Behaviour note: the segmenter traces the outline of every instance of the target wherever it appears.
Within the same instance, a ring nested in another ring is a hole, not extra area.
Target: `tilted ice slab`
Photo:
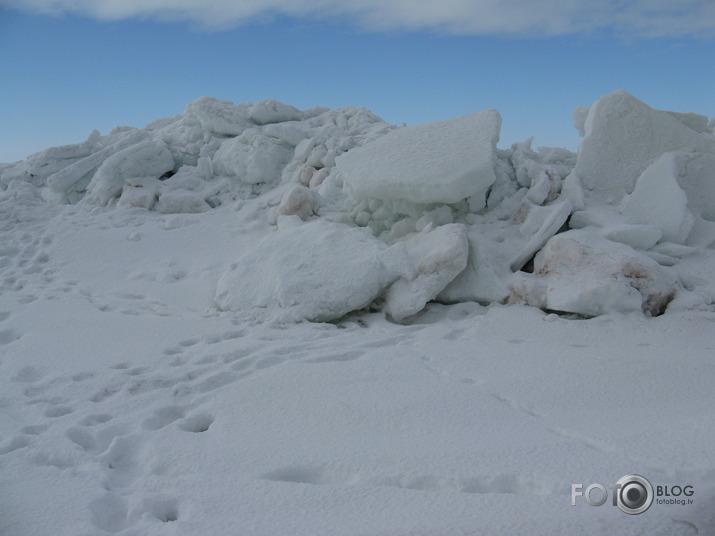
[[[715,223],[715,152],[709,153],[681,152],[678,156],[679,161],[678,176],[679,183],[687,195],[689,208],[694,214]]]
[[[106,205],[111,199],[118,197],[122,194],[126,182],[135,179],[157,179],[174,168],[175,163],[171,154],[163,142],[149,140],[133,145],[115,153],[105,160],[94,175],[87,189],[85,200],[94,204]]]
[[[594,192],[608,202],[617,202],[633,191],[637,178],[664,152],[683,150],[715,154],[715,139],[689,126],[694,124],[690,116],[696,114],[676,114],[655,110],[623,90],[617,90],[600,98],[590,108],[583,127],[584,137],[580,145],[575,171],[585,188]]]
[[[634,191],[624,198],[620,212],[627,218],[630,223],[650,225],[660,230],[663,240],[684,244],[693,227],[694,218],[688,207],[688,199],[685,192],[678,183],[678,164],[676,153],[665,153],[649,167],[644,172],[637,180]]]
[[[336,159],[336,169],[342,174],[345,188],[356,199],[404,200],[415,203],[455,203],[474,196],[480,196],[476,202],[480,208],[484,206],[484,195],[496,179],[494,170],[496,144],[499,138],[501,118],[496,110],[488,109],[483,111],[449,120],[397,129],[370,143],[350,151]]]
[[[388,269],[400,274],[400,278],[386,292],[385,312],[398,322],[421,311],[429,301],[433,300],[467,265],[469,247],[466,227],[461,224],[447,224],[428,232],[416,234],[396,244],[383,254],[382,259]]]

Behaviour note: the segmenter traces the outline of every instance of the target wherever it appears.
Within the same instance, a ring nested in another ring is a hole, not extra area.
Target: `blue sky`
[[[445,119],[493,106],[503,117],[501,148],[535,135],[535,144],[576,148],[579,138],[571,119],[571,110],[617,88],[623,88],[655,108],[715,115],[715,3],[710,0],[681,0],[679,10],[662,7],[676,2],[634,0],[630,2],[577,0],[512,0],[501,4],[524,7],[516,12],[493,0],[444,0],[440,1],[356,0],[348,4],[339,0],[211,0],[204,2],[186,0],[0,0],[0,162],[14,161],[49,146],[82,141],[94,127],[105,133],[118,125],[142,126],[155,119],[181,113],[188,102],[204,94],[243,103],[272,98],[300,107],[363,105],[390,122],[413,124]],[[598,12],[588,11],[592,5],[600,6]],[[616,8],[629,3],[634,9]]]

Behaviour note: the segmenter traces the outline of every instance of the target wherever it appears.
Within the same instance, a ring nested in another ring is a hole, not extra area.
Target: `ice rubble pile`
[[[63,203],[86,203],[96,205],[127,205],[167,213],[203,212],[228,200],[263,193],[283,182],[301,182],[317,187],[333,165],[337,155],[391,128],[378,117],[362,108],[345,108],[333,110],[318,107],[304,111],[272,100],[234,105],[230,102],[204,97],[189,104],[183,114],[153,122],[143,129],[119,127],[103,137],[96,130],[83,143],[52,148],[30,156],[26,161],[0,167],[0,188],[12,190],[18,180],[38,188],[44,200]]]
[[[0,185],[3,197],[38,197],[51,202],[134,207],[166,213],[202,212],[236,200],[263,200],[275,225],[259,241],[241,253],[218,282],[215,299],[218,307],[255,320],[328,321],[369,306],[381,308],[397,322],[421,311],[428,301],[526,303],[543,309],[591,316],[614,311],[660,314],[675,300],[683,306],[713,306],[712,284],[680,273],[681,259],[700,255],[715,242],[715,136],[706,116],[654,110],[621,89],[574,111],[573,119],[583,138],[577,154],[558,148],[531,149],[531,140],[498,150],[501,117],[492,109],[432,124],[395,128],[363,108],[301,110],[272,100],[238,105],[205,97],[189,104],[183,114],[154,122],[143,129],[120,127],[103,137],[95,130],[84,143],[48,149],[17,163],[0,165]]]

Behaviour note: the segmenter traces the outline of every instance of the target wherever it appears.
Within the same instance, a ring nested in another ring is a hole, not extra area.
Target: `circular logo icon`
[[[640,514],[646,511],[652,504],[654,497],[653,487],[647,479],[638,475],[627,475],[619,479],[617,483],[621,487],[616,490],[617,494],[616,496],[618,508],[625,513],[633,515]]]

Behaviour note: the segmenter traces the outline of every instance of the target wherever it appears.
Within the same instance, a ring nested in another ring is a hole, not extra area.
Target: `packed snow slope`
[[[573,112],[583,138],[577,154],[558,148],[532,148],[531,140],[498,149],[501,118],[493,109],[430,124],[396,128],[363,108],[301,110],[275,101],[238,105],[205,97],[190,103],[182,114],[139,128],[120,127],[105,135],[95,131],[81,144],[55,147],[0,168],[0,535],[430,535],[715,534],[715,420],[712,414],[715,371],[715,135],[707,116],[654,110],[622,90]],[[572,507],[571,484],[610,486],[632,472],[663,486],[693,486],[692,504],[655,503],[642,515],[627,515],[610,503],[595,508],[580,497]]]

